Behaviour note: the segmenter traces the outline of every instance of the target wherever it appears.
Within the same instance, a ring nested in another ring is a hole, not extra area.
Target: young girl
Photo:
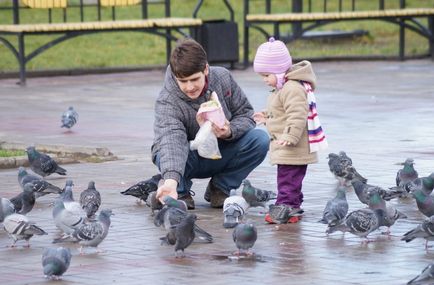
[[[315,99],[313,94],[316,84],[316,78],[310,62],[304,61],[293,65],[291,55],[283,42],[270,37],[269,41],[259,46],[254,61],[254,71],[263,77],[264,82],[274,89],[268,98],[266,111],[253,114],[257,124],[264,123],[271,137],[270,152],[270,158],[272,165],[277,164],[277,179],[278,195],[275,205],[270,205],[270,210],[264,219],[270,223],[277,223],[298,222],[303,212],[301,205],[303,201],[302,184],[307,169],[307,165],[318,161],[316,152],[320,149],[325,148],[327,144],[316,113]]]

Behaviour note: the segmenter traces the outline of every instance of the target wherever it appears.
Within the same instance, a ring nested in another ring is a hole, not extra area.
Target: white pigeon
[[[18,240],[26,240],[27,244],[25,247],[30,247],[29,239],[35,235],[47,235],[47,233],[43,230],[30,221],[29,218],[23,215],[14,213],[9,215],[5,218],[3,222],[4,228],[9,235],[13,240],[13,244],[9,247],[15,247]]]
[[[224,217],[223,228],[232,228],[236,226],[243,218],[245,214],[249,207],[249,205],[243,196],[236,195],[236,190],[231,190],[231,193],[229,197],[225,199],[223,206],[223,211]]]
[[[72,186],[73,184],[71,180],[67,180],[64,191],[61,195],[55,202],[52,213],[55,224],[64,234],[68,235],[72,234],[77,227],[85,221],[86,215],[85,211],[81,207],[80,203],[74,201],[72,194]]]

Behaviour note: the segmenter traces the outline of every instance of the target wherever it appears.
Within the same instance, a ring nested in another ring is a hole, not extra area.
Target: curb
[[[87,162],[98,163],[108,161],[118,160],[119,158],[112,153],[108,148],[102,147],[93,148],[89,147],[79,146],[52,145],[37,144],[39,145],[34,145],[38,151],[48,154],[59,164],[66,164]],[[23,166],[27,167],[29,164],[27,156],[16,156],[14,157],[0,157],[0,169],[19,168],[17,167]],[[17,143],[0,141],[0,149],[13,150],[24,150],[29,146],[22,143]]]

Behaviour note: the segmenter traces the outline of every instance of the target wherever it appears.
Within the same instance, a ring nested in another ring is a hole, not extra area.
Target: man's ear
[[[204,72],[205,76],[208,76],[209,72],[209,64],[206,64],[206,66]]]

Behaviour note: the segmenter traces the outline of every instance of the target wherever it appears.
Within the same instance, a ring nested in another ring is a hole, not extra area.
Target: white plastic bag
[[[205,158],[214,159],[221,159],[221,154],[219,150],[217,138],[216,137],[212,130],[212,124],[210,121],[206,121],[206,122],[202,124],[194,140],[190,142],[190,150],[197,150],[200,156]]]

